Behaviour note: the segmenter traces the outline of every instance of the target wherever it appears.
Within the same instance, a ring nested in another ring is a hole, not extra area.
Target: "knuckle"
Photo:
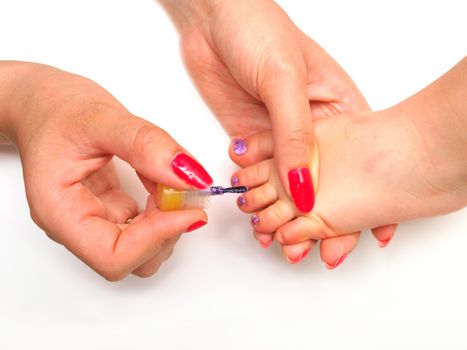
[[[313,144],[314,140],[314,136],[312,132],[301,127],[292,128],[285,133],[283,141],[283,147],[291,148],[294,150],[302,150],[308,152]]]
[[[139,155],[144,155],[156,151],[169,137],[168,133],[161,129],[155,126],[148,124],[146,124],[139,127],[135,133],[133,139],[132,146],[134,154]]]

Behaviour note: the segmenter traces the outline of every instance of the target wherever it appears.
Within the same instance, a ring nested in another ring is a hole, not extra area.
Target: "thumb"
[[[150,181],[167,185],[174,188],[184,189],[190,186],[201,189],[210,186],[213,182],[211,177],[204,168],[165,131],[149,122],[127,113],[122,115],[112,115],[103,117],[89,131],[100,149],[106,153],[115,155],[127,162],[135,169],[138,174]]]
[[[294,70],[283,69],[267,77],[262,83],[263,89],[261,96],[270,114],[274,140],[274,153],[281,180],[298,209],[303,212],[308,212],[312,210],[314,205],[314,188],[310,169],[314,144],[314,137],[311,112],[306,90],[306,72],[301,73]]]

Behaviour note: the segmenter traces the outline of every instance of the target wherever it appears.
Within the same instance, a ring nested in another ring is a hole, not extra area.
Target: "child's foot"
[[[324,239],[370,227],[375,227],[411,219],[459,209],[466,205],[464,196],[454,195],[454,190],[444,181],[445,175],[439,164],[434,164],[423,137],[410,118],[399,112],[397,118],[391,110],[379,112],[368,112],[315,121],[315,132],[319,149],[320,169],[319,182],[315,206],[312,212],[305,215],[297,211],[279,182],[272,159],[238,171],[233,177],[233,182],[250,187],[250,191],[239,198],[238,203],[241,210],[255,214],[252,218],[256,238],[266,246],[270,241],[272,234],[276,233],[276,239],[285,246],[285,253],[292,263],[307,254],[314,241]],[[336,245],[333,239],[322,244],[337,248],[338,252],[321,257],[330,268],[339,265],[357,242],[358,236],[349,236]],[[272,156],[271,140],[267,141],[267,135],[252,135],[248,140],[248,157],[259,159],[268,153]],[[377,230],[376,234],[381,246],[387,244],[394,231],[394,226],[386,226]],[[242,164],[240,157],[231,152],[232,157],[237,163]],[[293,252],[286,249],[291,246],[297,247]],[[261,157],[255,154],[255,150],[261,152]],[[256,146],[260,137],[261,147]]]

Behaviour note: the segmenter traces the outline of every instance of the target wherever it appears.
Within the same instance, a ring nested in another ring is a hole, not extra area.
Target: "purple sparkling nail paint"
[[[234,186],[238,186],[239,184],[239,180],[238,176],[234,175],[231,178],[231,185]]]
[[[253,226],[255,226],[259,223],[260,219],[259,218],[256,214],[251,217],[251,222]]]
[[[237,202],[238,206],[242,207],[243,206],[246,204],[246,200],[244,196],[239,196],[237,200]]]
[[[247,151],[247,146],[244,140],[238,139],[237,139],[233,141],[233,149],[235,154],[241,156],[239,155],[244,155]]]

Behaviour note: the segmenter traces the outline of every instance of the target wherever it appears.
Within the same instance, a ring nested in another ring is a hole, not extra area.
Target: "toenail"
[[[233,149],[235,154],[241,156],[239,155],[244,155],[247,151],[247,146],[245,141],[240,139],[236,139],[234,140],[233,141]]]
[[[260,221],[259,217],[256,214],[252,216],[251,219],[251,224],[254,226],[256,226]]]
[[[238,176],[234,175],[231,178],[231,185],[234,186],[234,187],[239,185],[239,180]]]
[[[325,267],[330,270],[334,269],[339,266],[339,265],[343,263],[343,262],[346,258],[348,255],[348,253],[346,253],[338,258],[334,264],[325,263]]]
[[[305,250],[300,254],[300,255],[295,258],[293,258],[287,257],[288,262],[292,264],[297,264],[301,261],[309,254],[310,250],[310,248],[309,248]]]
[[[380,248],[384,248],[385,247],[389,244],[393,237],[392,234],[388,239],[384,240],[377,240],[377,243]]]
[[[237,200],[237,204],[240,208],[241,207],[245,206],[246,202],[246,200],[244,196],[239,196]]]

